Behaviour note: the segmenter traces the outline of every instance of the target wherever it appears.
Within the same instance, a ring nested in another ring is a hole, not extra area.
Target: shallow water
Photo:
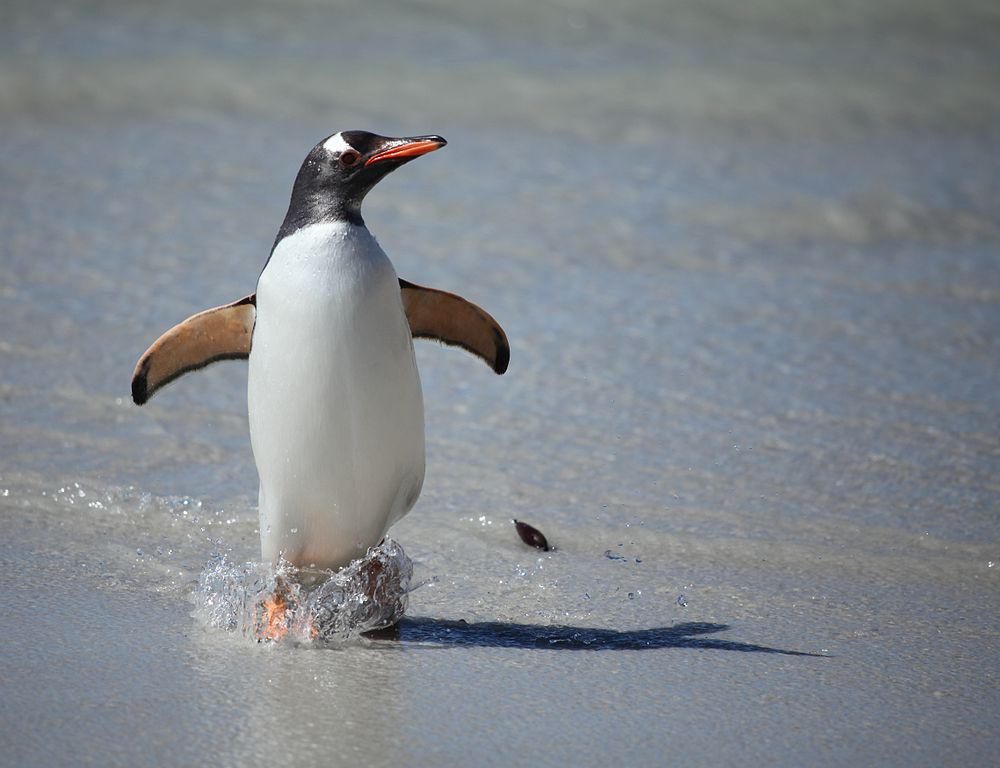
[[[202,570],[194,596],[194,617],[208,628],[239,633],[253,642],[322,647],[336,647],[397,625],[405,615],[412,576],[412,562],[396,542],[387,537],[361,557],[335,572],[323,570],[297,568],[280,557],[277,563],[261,562],[232,563],[224,555],[217,556]]]
[[[0,521],[0,583],[5,592],[0,741],[11,764],[188,764],[278,761],[383,764],[566,764],[592,761],[937,765],[988,761],[1000,747],[1000,519],[1000,224],[1000,16],[990,3],[678,3],[463,5],[446,2],[340,8],[301,3],[179,3],[148,8],[116,3],[7,4],[0,30]],[[399,632],[332,649],[268,648],[193,618],[198,580],[216,556],[238,564],[257,559],[256,485],[245,419],[245,363],[225,363],[178,381],[141,410],[127,400],[131,366],[157,334],[185,316],[251,292],[283,214],[294,170],[315,140],[354,126],[389,134],[442,133],[450,146],[388,178],[366,201],[366,219],[404,278],[467,295],[503,323],[513,347],[509,373],[498,378],[472,357],[428,343],[417,346],[427,410],[428,475],[421,501],[391,533],[413,560],[413,589]],[[514,533],[513,517],[539,527],[556,550],[529,550]]]

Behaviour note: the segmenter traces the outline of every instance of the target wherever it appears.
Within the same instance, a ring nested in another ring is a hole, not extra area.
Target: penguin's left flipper
[[[245,359],[249,356],[256,315],[256,295],[252,294],[233,303],[207,310],[192,316],[170,329],[154,342],[138,361],[132,377],[132,398],[137,405],[142,405],[161,388],[187,372],[201,368],[219,360],[234,359]]]
[[[507,369],[510,356],[510,348],[504,331],[492,316],[476,305],[454,294],[413,284],[400,278],[400,285],[404,309],[414,338],[426,338],[461,347],[483,359],[498,374],[503,374]]]

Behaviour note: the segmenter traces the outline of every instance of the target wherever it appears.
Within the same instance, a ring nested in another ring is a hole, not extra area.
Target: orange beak
[[[377,162],[393,159],[408,159],[420,156],[436,150],[445,145],[445,141],[439,137],[419,137],[411,140],[406,139],[385,148],[368,158],[365,164],[367,166]]]

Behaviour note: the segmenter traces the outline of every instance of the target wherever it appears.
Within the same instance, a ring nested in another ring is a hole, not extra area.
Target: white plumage
[[[403,309],[397,275],[388,258],[366,227],[345,220],[312,224],[280,240],[258,282],[256,321],[249,361],[248,394],[250,437],[260,479],[259,508],[262,557],[271,561],[281,554],[298,565],[337,569],[378,543],[391,525],[406,514],[418,498],[425,470],[423,402],[408,322]]]

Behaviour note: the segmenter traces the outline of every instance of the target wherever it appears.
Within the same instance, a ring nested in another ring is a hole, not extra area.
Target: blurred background
[[[0,582],[16,600],[6,608],[2,739],[24,765],[90,759],[135,765],[247,755],[346,755],[368,764],[519,760],[533,742],[548,745],[538,761],[565,764],[599,755],[662,765],[664,754],[690,762],[943,764],[997,754],[1000,537],[1000,9],[995,2],[848,1],[402,2],[7,2],[0,9]],[[247,438],[244,363],[225,363],[180,380],[140,410],[128,400],[133,363],[160,332],[192,313],[251,293],[282,219],[297,166],[318,139],[352,127],[389,135],[441,133],[449,147],[391,176],[367,199],[364,216],[403,278],[460,293],[488,309],[508,331],[513,359],[503,378],[458,351],[417,343],[427,411],[428,474],[421,502],[392,533],[417,563],[410,616],[522,626],[504,641],[487,627],[463,644],[443,629],[403,627],[403,652],[373,644],[336,654],[269,654],[204,633],[187,615],[192,586],[211,555],[257,558],[256,478]],[[570,654],[547,650],[535,626],[625,633],[682,626],[649,649]],[[515,539],[511,517],[537,524],[559,550],[540,557]],[[822,659],[746,652],[738,645],[826,654]],[[361,700],[380,727],[355,726]],[[249,726],[240,715],[248,700],[261,704]],[[290,736],[282,746],[264,738],[277,726]],[[718,641],[690,644],[687,630]]]

